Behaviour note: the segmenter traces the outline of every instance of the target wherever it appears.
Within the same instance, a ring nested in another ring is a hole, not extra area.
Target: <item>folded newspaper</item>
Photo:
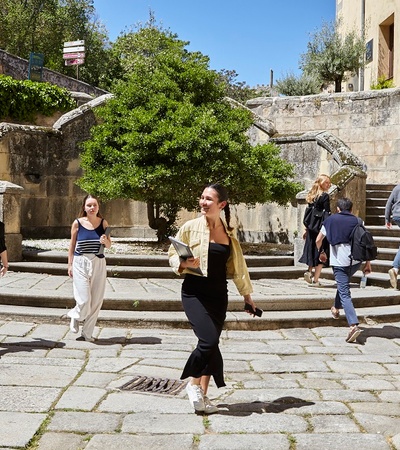
[[[192,252],[189,246],[186,244],[170,236],[169,237],[170,241],[174,247],[179,257],[183,259],[184,260],[194,257]],[[203,274],[200,268],[187,268],[187,270],[189,270],[203,276]]]

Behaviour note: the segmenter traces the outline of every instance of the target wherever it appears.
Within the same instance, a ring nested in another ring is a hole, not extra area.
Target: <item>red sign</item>
[[[64,53],[63,55],[63,59],[80,59],[85,58],[85,52],[78,52],[76,53]]]
[[[80,65],[84,64],[84,58],[79,58],[77,59],[66,59],[65,61],[65,65],[68,66],[76,65]]]

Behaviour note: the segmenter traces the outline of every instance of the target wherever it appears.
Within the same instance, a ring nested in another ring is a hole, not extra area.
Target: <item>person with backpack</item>
[[[397,185],[393,190],[390,195],[387,201],[385,209],[385,225],[387,229],[391,229],[392,225],[391,220],[400,227],[400,185]],[[397,290],[397,278],[400,266],[400,248],[399,248],[392,264],[392,268],[388,271],[390,279],[390,283],[393,288]]]
[[[304,274],[305,281],[313,287],[323,287],[319,280],[320,275],[323,267],[329,267],[328,257],[323,264],[319,259],[319,255],[316,249],[315,241],[324,219],[330,214],[330,198],[328,192],[331,186],[331,181],[329,175],[321,174],[316,179],[307,195],[306,200],[308,204],[303,221],[305,229],[302,236],[305,241],[303,252],[298,262],[308,265],[308,269]],[[329,256],[329,245],[323,243],[325,253]]]
[[[316,247],[320,251],[325,237],[330,246],[330,263],[332,267],[337,287],[335,302],[331,309],[331,314],[334,319],[339,319],[340,313],[340,309],[343,308],[346,318],[350,328],[346,338],[346,342],[350,343],[355,341],[362,331],[358,326],[359,324],[358,318],[352,301],[350,289],[350,279],[360,268],[362,261],[353,258],[352,253],[352,241],[353,233],[359,225],[359,218],[352,214],[353,202],[348,198],[340,198],[337,203],[337,209],[338,213],[332,215],[325,220],[316,240]],[[367,259],[363,272],[366,274],[371,273],[371,263]],[[325,259],[323,254],[320,259]]]

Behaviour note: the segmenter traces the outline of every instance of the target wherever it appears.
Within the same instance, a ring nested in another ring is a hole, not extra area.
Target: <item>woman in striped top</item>
[[[97,198],[88,194],[83,201],[79,218],[74,221],[71,228],[71,237],[68,258],[68,274],[73,280],[73,289],[76,306],[67,313],[70,318],[70,329],[74,334],[79,332],[79,320],[84,322],[79,340],[94,341],[92,335],[103,301],[106,282],[106,263],[103,251],[103,247],[110,248],[112,239],[105,233],[108,223],[99,213],[99,202]]]

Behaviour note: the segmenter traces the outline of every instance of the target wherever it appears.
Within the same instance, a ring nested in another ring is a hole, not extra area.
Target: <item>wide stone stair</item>
[[[265,312],[261,319],[251,317],[243,312],[243,299],[238,294],[232,282],[228,283],[230,297],[226,325],[226,329],[273,329],[289,327],[313,327],[333,324],[329,311],[336,291],[331,269],[324,269],[322,276],[323,288],[310,287],[303,279],[304,266],[295,266],[293,255],[277,256],[245,256],[254,287],[254,300]],[[121,255],[107,254],[108,279],[105,298],[99,321],[110,324],[137,327],[188,327],[188,323],[181,306],[180,297],[181,278],[177,277],[168,266],[167,255]],[[12,262],[12,272],[0,281],[0,317],[11,317],[16,319],[59,322],[65,320],[65,312],[74,305],[71,280],[67,276],[67,253],[54,251],[24,251],[24,262]],[[352,294],[361,322],[400,320],[400,291],[390,288],[387,273],[400,243],[400,230],[397,226],[388,231],[384,225],[384,212],[386,201],[394,185],[368,185],[367,187],[366,224],[374,236],[378,249],[378,259],[373,262],[373,273],[369,275],[367,288],[361,290],[359,283],[361,272],[356,273],[352,281]],[[335,325],[347,325],[342,316],[339,321],[334,321]]]

